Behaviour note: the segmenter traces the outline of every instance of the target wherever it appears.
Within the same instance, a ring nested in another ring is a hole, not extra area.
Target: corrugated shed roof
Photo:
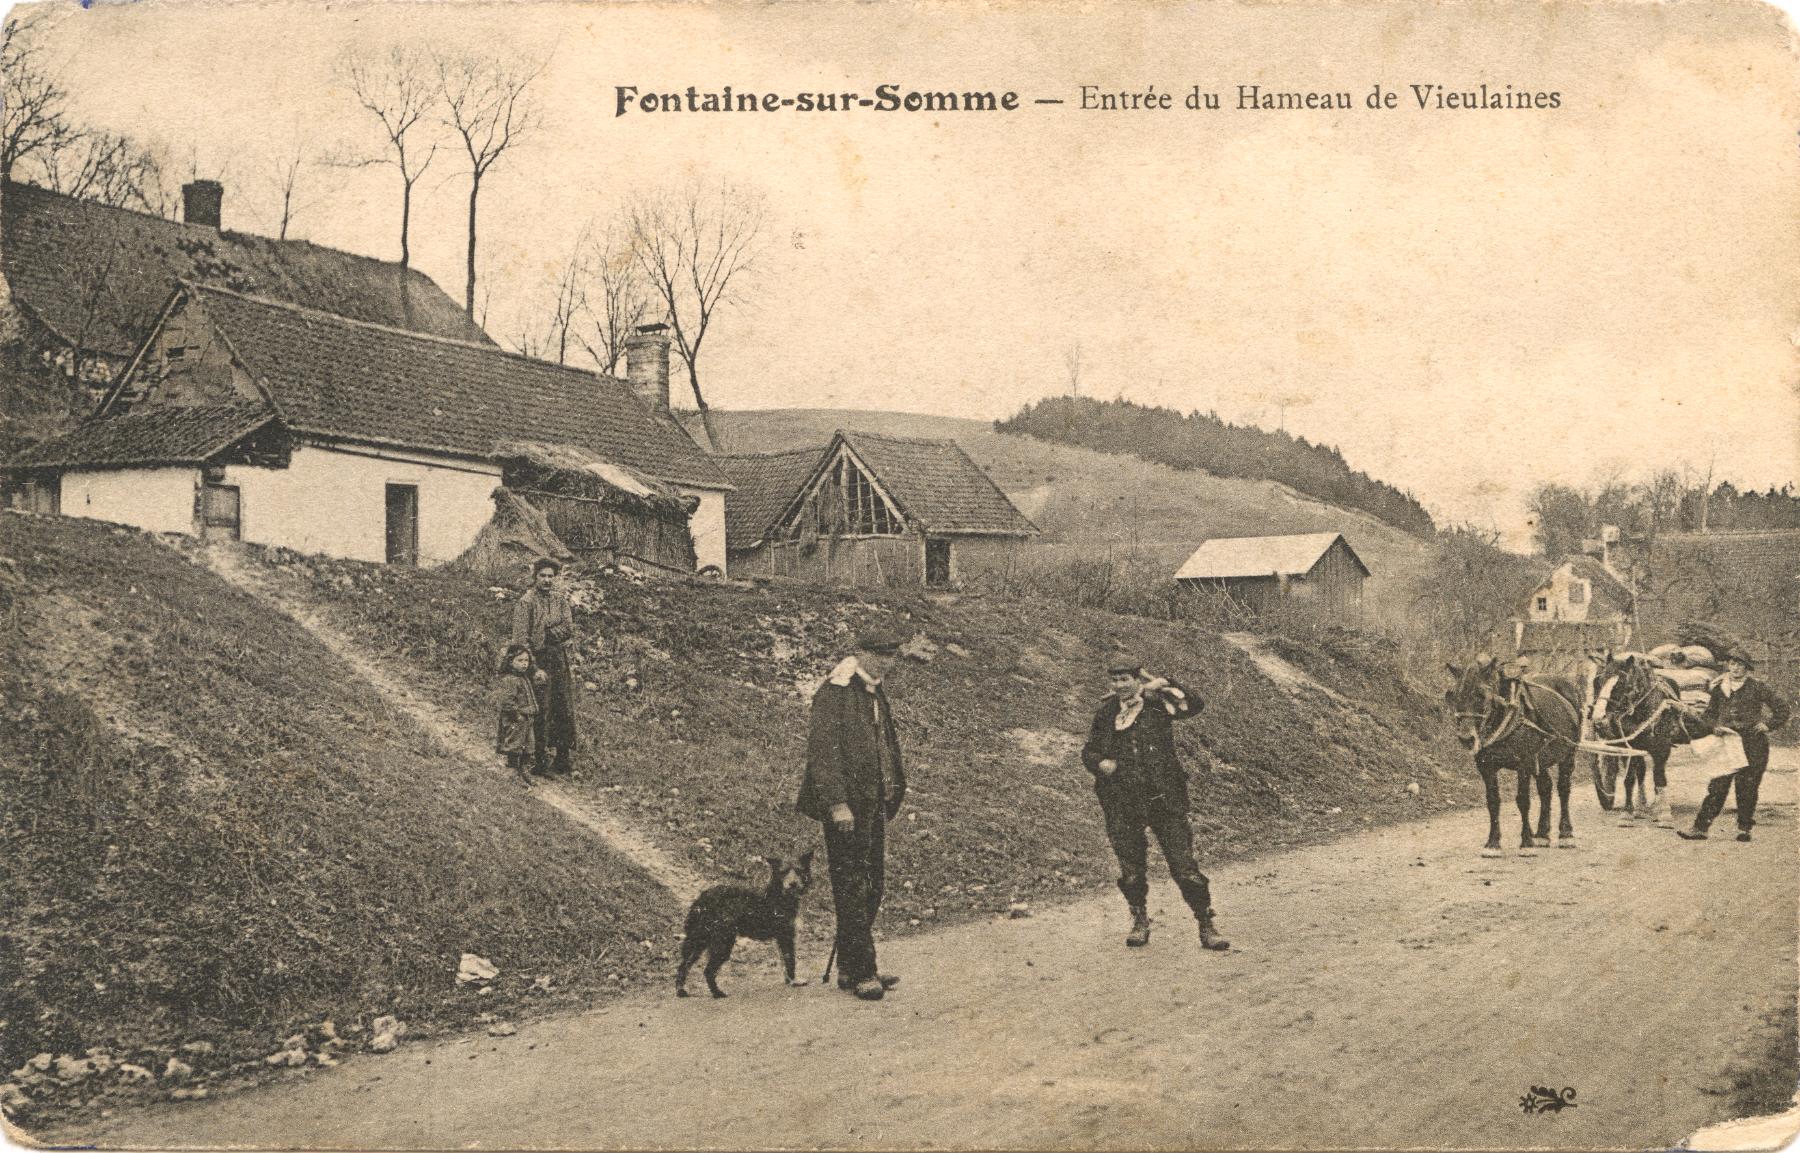
[[[840,430],[835,435],[863,461],[904,514],[917,521],[927,533],[942,535],[1035,535],[1040,530],[1018,510],[989,476],[952,440],[888,437],[869,433]]]
[[[717,489],[731,487],[724,474],[670,416],[654,412],[622,381],[480,345],[426,336],[196,284],[186,289],[253,375],[269,389],[288,426],[296,432],[486,458],[504,440],[526,440],[578,446],[659,480]]]
[[[89,421],[63,436],[30,447],[6,462],[8,469],[175,465],[202,463],[277,417],[265,407],[250,405],[171,407]]]
[[[815,470],[824,448],[807,448],[782,452],[722,455],[713,458],[735,486],[726,503],[727,547],[732,550],[752,548],[766,538],[768,532]]]
[[[129,356],[181,281],[205,281],[362,320],[467,341],[492,344],[484,332],[430,278],[412,268],[402,277],[400,265],[300,241],[286,241],[193,225],[58,194],[31,185],[8,183],[4,190],[3,267],[16,302],[26,306],[67,342],[79,339],[93,352]],[[86,304],[98,289],[100,304],[91,313]]]
[[[1226,579],[1277,575],[1300,576],[1310,571],[1342,535],[1336,531],[1306,534],[1227,538],[1215,538],[1204,542],[1177,571],[1176,579]],[[1366,577],[1370,571],[1345,541],[1345,545]]]

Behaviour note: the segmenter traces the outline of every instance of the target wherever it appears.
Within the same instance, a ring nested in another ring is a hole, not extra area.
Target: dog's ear
[[[800,856],[798,863],[802,871],[810,874],[811,864],[815,855],[815,850],[809,849]]]
[[[779,871],[783,865],[783,859],[777,856],[766,856],[762,858],[770,867],[772,871]]]

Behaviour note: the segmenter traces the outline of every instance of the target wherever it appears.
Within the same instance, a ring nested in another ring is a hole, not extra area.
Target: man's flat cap
[[[897,653],[904,640],[897,633],[882,629],[872,629],[859,635],[856,641],[857,650],[876,654],[889,655]]]

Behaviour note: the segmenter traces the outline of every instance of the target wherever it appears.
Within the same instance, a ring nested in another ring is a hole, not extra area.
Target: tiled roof
[[[3,195],[3,267],[14,297],[66,341],[79,340],[93,352],[129,356],[180,281],[205,281],[362,320],[468,341],[491,343],[477,324],[429,278],[413,268],[402,278],[399,265],[300,241],[285,241],[189,224],[58,194],[27,184],[7,183]],[[85,302],[100,288],[100,304],[91,317]]]
[[[1589,610],[1590,616],[1608,612],[1620,615],[1628,614],[1631,610],[1633,597],[1629,587],[1618,574],[1594,557],[1583,555],[1572,555],[1564,558],[1561,564],[1568,564],[1575,575],[1589,582],[1592,600]]]
[[[72,468],[201,464],[276,417],[267,408],[253,404],[197,407],[164,407],[138,413],[89,421],[64,436],[30,447],[5,463],[9,469],[41,467]]]
[[[835,440],[841,440],[863,461],[904,514],[918,522],[927,533],[945,535],[1035,535],[1039,530],[953,440],[901,438],[838,430]]]
[[[426,336],[196,284],[186,289],[246,367],[267,389],[293,432],[487,458],[501,441],[537,441],[578,446],[660,480],[711,488],[730,488],[728,479],[669,415],[655,413],[624,382],[481,345]]]
[[[1204,542],[1177,571],[1175,579],[1228,579],[1277,575],[1298,576],[1308,573],[1341,536],[1337,531],[1306,534],[1211,539]],[[1368,575],[1368,568],[1356,557],[1358,566]]]
[[[818,447],[771,453],[723,455],[713,458],[735,486],[726,503],[727,547],[732,550],[751,548],[758,544],[812,474],[824,450]]]

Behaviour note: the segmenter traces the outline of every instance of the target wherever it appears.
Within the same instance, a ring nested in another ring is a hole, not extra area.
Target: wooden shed
[[[727,540],[733,574],[782,576],[855,585],[949,585],[980,569],[1003,563],[1020,543],[1039,531],[954,441],[891,437],[839,430],[824,449],[714,457],[734,486],[726,504]]]
[[[1315,603],[1337,616],[1350,617],[1360,613],[1364,583],[1372,573],[1340,532],[1305,534],[1212,539],[1203,543],[1177,571],[1176,580],[1184,586],[1219,593],[1256,612],[1264,612],[1291,602]]]

